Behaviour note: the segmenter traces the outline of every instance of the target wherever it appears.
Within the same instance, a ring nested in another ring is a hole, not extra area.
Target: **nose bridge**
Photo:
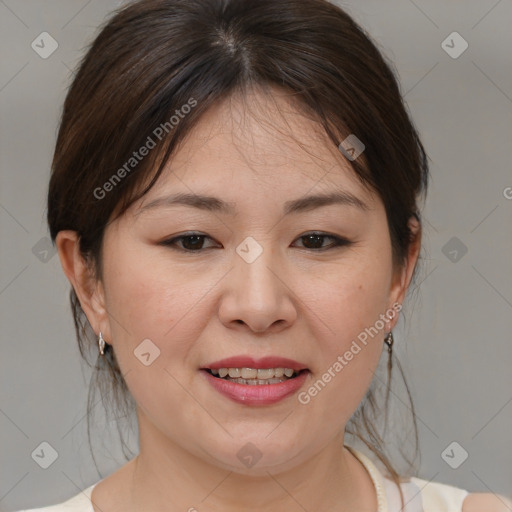
[[[258,241],[251,236],[247,236],[236,248],[235,266],[240,277],[240,285],[245,288],[254,295],[271,293],[275,295],[279,287],[277,282],[276,269],[279,264],[275,255],[276,251],[272,248],[270,239]],[[265,298],[269,300],[270,296]]]
[[[263,332],[270,328],[283,328],[292,324],[298,315],[289,290],[282,281],[282,263],[278,255],[278,251],[273,248],[270,237],[261,242],[252,237],[246,237],[235,249],[233,261],[233,271],[229,273],[229,281],[222,297],[219,311],[220,319],[225,325],[240,326],[241,322],[255,332]]]

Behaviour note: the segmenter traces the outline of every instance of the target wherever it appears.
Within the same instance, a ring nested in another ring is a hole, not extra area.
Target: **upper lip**
[[[307,369],[307,366],[297,361],[287,358],[273,356],[269,356],[258,359],[253,358],[253,357],[240,355],[227,358],[210,363],[204,369],[237,368],[250,368],[259,369],[282,368],[289,368],[298,371],[305,369]]]

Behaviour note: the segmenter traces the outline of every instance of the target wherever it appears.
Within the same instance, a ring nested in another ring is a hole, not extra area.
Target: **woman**
[[[511,510],[506,498],[399,475],[375,434],[365,441],[378,462],[346,444],[346,434],[377,433],[368,413],[376,405],[372,381],[384,350],[392,371],[393,330],[416,270],[421,246],[421,216],[418,204],[428,185],[427,156],[400,97],[397,80],[375,45],[345,12],[324,0],[143,0],[124,7],[103,27],[81,64],[66,99],[54,157],[48,197],[48,223],[64,271],[72,285],[71,298],[80,348],[97,347],[99,369],[109,371],[113,390],[134,399],[139,431],[139,454],[113,474],[51,510],[98,511],[245,510],[492,512]]]

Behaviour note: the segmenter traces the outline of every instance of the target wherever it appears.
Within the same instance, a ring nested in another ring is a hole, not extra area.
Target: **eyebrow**
[[[178,193],[172,195],[155,199],[140,208],[137,215],[152,209],[169,206],[180,205],[187,206],[203,210],[231,215],[236,215],[236,211],[234,203],[224,201],[218,198],[210,196],[186,193]],[[295,213],[299,213],[330,205],[337,204],[345,205],[355,207],[364,211],[370,210],[369,206],[362,200],[348,191],[338,191],[330,193],[306,196],[295,200],[287,201],[284,205],[283,211],[284,215]]]

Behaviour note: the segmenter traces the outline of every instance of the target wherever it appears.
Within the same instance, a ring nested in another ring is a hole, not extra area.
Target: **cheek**
[[[391,279],[386,262],[362,259],[357,263],[347,265],[331,271],[328,278],[324,278],[321,286],[316,288],[318,292],[316,297],[311,299],[314,305],[316,301],[319,317],[324,320],[333,339],[337,339],[345,343],[376,324],[381,314],[385,313],[388,307],[389,294]],[[376,328],[382,330],[384,326],[380,320]]]
[[[128,254],[116,261],[115,268],[111,268],[110,278],[108,282],[109,294],[109,301],[112,312],[116,312],[119,320],[128,332],[139,332],[144,331],[147,337],[150,333],[155,337],[160,338],[171,329],[177,328],[182,318],[198,303],[204,294],[205,284],[192,276],[186,270],[174,269],[156,264],[142,254]]]
[[[159,355],[154,364],[163,367],[168,367],[171,362],[175,365],[182,365],[193,344],[193,340],[198,338],[208,319],[205,297],[205,281],[193,278],[185,272],[173,272],[145,262],[143,258],[135,259],[135,255],[126,256],[116,260],[116,265],[106,269],[105,275],[109,277],[106,286],[112,339],[119,362],[123,370],[138,369],[141,365],[135,356],[145,344]],[[145,340],[151,340],[156,349]]]
[[[386,262],[369,260],[365,265],[361,259],[357,265],[346,266],[343,271],[333,272],[328,280],[324,279],[323,291],[318,293],[315,311],[319,319],[318,328],[325,332],[325,336],[316,340],[323,345],[319,348],[321,367],[313,379],[312,386],[303,397],[303,403],[310,401],[314,403],[312,409],[323,410],[325,414],[332,415],[332,420],[337,422],[341,418],[348,420],[363,398],[370,384],[382,353],[382,344],[387,322],[380,317],[388,312],[388,297],[390,277],[387,271]]]
[[[165,273],[160,269],[140,261],[134,266],[132,260],[118,260],[116,269],[110,274],[109,287],[109,304],[115,353],[128,387],[137,404],[148,413],[164,409],[168,415],[188,398],[181,384],[188,383],[191,377],[186,372],[189,355],[204,326],[201,322],[206,319],[206,312],[202,309],[200,300],[204,295],[204,287],[197,281],[192,281],[183,273]]]

